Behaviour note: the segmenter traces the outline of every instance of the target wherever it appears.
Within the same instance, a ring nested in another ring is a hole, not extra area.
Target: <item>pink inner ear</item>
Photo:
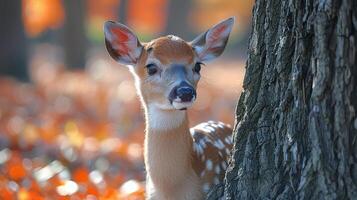
[[[120,42],[127,42],[129,38],[129,36],[127,32],[122,30],[123,29],[117,28],[113,28],[112,31],[117,38],[116,39]]]
[[[222,24],[222,25],[217,26],[219,27],[214,27],[212,31],[212,32],[209,33],[209,37],[207,38],[208,40],[207,42],[211,44],[213,44],[217,42],[219,42],[219,40],[227,36],[223,33],[225,33],[227,29],[227,25],[226,24]]]
[[[131,50],[130,46],[133,41],[130,41],[131,38],[132,40],[130,33],[127,32],[127,31],[120,28],[114,28],[111,30],[114,36],[113,46],[117,53],[121,55],[125,55],[130,54],[130,50]]]
[[[130,29],[121,24],[112,22],[105,22],[104,30],[105,34],[105,43],[110,55],[118,62],[125,64],[135,64],[141,53],[142,47],[135,34],[130,31]]]

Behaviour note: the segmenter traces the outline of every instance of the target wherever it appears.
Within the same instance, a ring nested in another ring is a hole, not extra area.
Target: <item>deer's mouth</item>
[[[180,99],[176,98],[175,100],[171,101],[171,104],[175,109],[180,110],[187,110],[187,108],[190,108],[193,104],[195,100],[195,96],[191,101],[181,101]]]

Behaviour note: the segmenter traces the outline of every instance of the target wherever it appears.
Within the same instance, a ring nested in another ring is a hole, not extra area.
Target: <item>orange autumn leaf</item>
[[[9,171],[8,171],[10,178],[12,178],[14,180],[18,181],[24,178],[27,174],[26,170],[25,169],[22,164],[23,163],[19,163],[17,164],[16,164],[9,166]]]
[[[0,186],[0,199],[5,199],[3,200],[8,199],[13,199],[14,195],[14,193],[6,187],[2,187],[2,189]]]
[[[86,193],[89,195],[91,195],[98,196],[99,194],[98,190],[96,186],[90,183],[87,185],[87,189]]]
[[[31,186],[28,188],[33,192],[40,193],[41,192],[41,188],[37,182],[33,179],[31,181]]]
[[[88,169],[84,168],[80,168],[76,169],[73,173],[73,177],[74,181],[75,181],[79,183],[84,183],[89,182],[89,175],[88,177],[89,172]]]
[[[26,188],[20,188],[20,189],[17,193],[17,199],[20,200],[43,200],[44,198],[37,192],[25,189]]]
[[[98,199],[100,200],[117,200],[118,198],[118,191],[116,189],[109,187],[105,190],[105,191],[103,195],[101,195],[103,196]]]

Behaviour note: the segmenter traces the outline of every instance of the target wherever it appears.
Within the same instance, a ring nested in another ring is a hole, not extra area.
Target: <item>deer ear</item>
[[[143,47],[139,41],[137,37],[129,28],[122,24],[111,21],[107,21],[104,25],[105,43],[107,50],[111,57],[121,64],[125,64],[132,65],[136,64],[141,54]]]
[[[221,22],[214,26],[204,33],[195,38],[191,43],[191,45],[194,49],[200,61],[206,61],[211,60],[221,55],[223,52],[227,43],[228,39],[234,23],[234,18],[232,17]]]

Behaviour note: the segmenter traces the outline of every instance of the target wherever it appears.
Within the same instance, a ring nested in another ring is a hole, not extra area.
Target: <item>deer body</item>
[[[216,25],[190,43],[175,36],[162,37],[145,44],[141,44],[133,32],[123,25],[112,22],[105,23],[105,33],[107,50],[112,57],[119,62],[130,65],[129,67],[135,78],[135,84],[145,112],[146,124],[146,131],[144,149],[145,164],[147,172],[147,198],[155,200],[195,200],[203,199],[206,193],[212,185],[217,184],[222,181],[227,165],[227,159],[232,142],[231,134],[232,130],[221,122],[213,122],[203,123],[190,129],[186,110],[192,105],[196,98],[196,89],[200,76],[200,70],[202,62],[219,56],[223,51],[233,24],[233,19],[231,18]]]

